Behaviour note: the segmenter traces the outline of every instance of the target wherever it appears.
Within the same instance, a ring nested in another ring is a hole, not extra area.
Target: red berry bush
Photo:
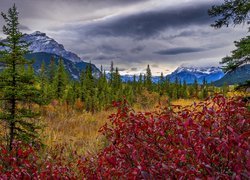
[[[157,112],[139,113],[135,113],[127,106],[126,102],[114,104],[118,107],[118,112],[110,116],[113,126],[105,125],[100,131],[109,139],[109,144],[98,156],[96,160],[86,161],[82,161],[79,166],[87,178],[100,179],[120,178],[139,179],[186,178],[215,178],[230,179],[228,178],[245,179],[250,178],[250,114],[241,98],[228,99],[219,95],[212,99],[204,102],[187,107],[182,108],[176,105],[172,109],[168,107]]]
[[[20,142],[15,142],[12,151],[8,151],[4,146],[0,146],[0,179],[58,179],[76,179],[76,174],[73,170],[73,166],[72,163],[65,163],[60,156],[50,157],[43,158],[39,156],[38,151],[36,151],[30,146],[24,144]]]
[[[106,125],[101,128],[100,132],[104,134],[108,140],[108,145],[99,153],[97,157],[81,158],[75,161],[78,157],[76,154],[72,160],[64,159],[62,153],[56,154],[48,158],[43,158],[31,146],[16,143],[11,152],[7,151],[4,146],[0,146],[0,179],[77,179],[81,178],[92,179],[164,179],[168,178],[175,179],[191,179],[198,178],[221,179],[248,179],[250,176],[250,114],[241,98],[226,99],[225,97],[219,95],[204,102],[186,107],[174,106],[164,108],[154,112],[138,113],[133,112],[126,103],[126,101],[114,104],[118,107],[117,113],[110,116],[111,125]]]

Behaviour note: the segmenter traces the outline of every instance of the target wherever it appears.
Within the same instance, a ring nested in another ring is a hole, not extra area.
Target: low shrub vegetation
[[[247,179],[250,175],[250,113],[247,109],[247,104],[240,98],[226,98],[218,94],[214,98],[184,107],[178,105],[174,105],[159,109],[152,112],[135,112],[130,108],[125,100],[113,104],[118,108],[117,112],[109,117],[110,123],[103,126],[100,131],[108,140],[105,148],[100,151],[98,155],[80,156],[73,152],[70,160],[58,155],[48,158],[40,158],[39,153],[29,146],[17,144],[13,150],[9,153],[2,145],[0,159],[1,178],[16,178],[31,177],[44,178],[53,177],[58,178],[62,177],[71,179],[75,178],[84,177],[88,179],[100,179],[123,178],[135,179],[170,178],[218,178],[227,179],[231,178],[242,179]]]

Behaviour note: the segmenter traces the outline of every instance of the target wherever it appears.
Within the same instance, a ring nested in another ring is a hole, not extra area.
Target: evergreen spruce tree
[[[239,41],[236,41],[234,42],[237,49],[233,50],[231,56],[228,56],[224,57],[220,63],[222,64],[226,64],[223,67],[224,72],[228,72],[233,71],[240,66],[245,64],[250,63],[250,36],[246,36],[248,37],[243,38]]]
[[[223,26],[230,26],[228,25],[232,23],[232,24],[237,25],[247,23],[248,25],[250,21],[249,17],[250,5],[250,1],[248,0],[225,0],[223,1],[225,2],[220,5],[216,5],[212,6],[212,8],[208,10],[208,14],[212,17],[217,17],[217,20],[212,25],[212,27],[219,28],[220,28]],[[249,26],[249,30],[250,32],[250,28]]]
[[[150,92],[152,89],[152,75],[151,70],[149,65],[148,64],[146,71],[146,83],[145,81],[146,85],[146,87]]]
[[[143,74],[143,86],[145,89],[146,85],[146,74]]]
[[[95,80],[92,74],[92,65],[90,62],[88,66],[87,64],[86,70],[82,72],[81,79],[81,99],[84,103],[85,107],[86,110],[92,112],[96,111],[96,109],[95,105],[97,101],[97,92],[95,86]]]
[[[188,92],[187,88],[187,84],[185,79],[184,79],[182,87],[182,98],[186,99],[188,97],[188,93],[187,90]]]
[[[119,88],[123,88],[121,86],[122,84],[121,79],[118,68],[116,66],[115,72],[113,76],[113,87],[115,92],[117,92],[121,89]]]
[[[158,89],[159,87],[159,93],[161,97],[164,93],[164,78],[163,73],[161,73],[160,80],[158,84],[159,84],[158,87],[159,85]]]
[[[109,101],[108,98],[108,85],[106,77],[106,73],[104,70],[100,78],[98,79],[97,84],[97,89],[98,99],[99,109],[102,110]]]
[[[10,150],[12,150],[13,142],[16,140],[20,140],[27,143],[32,143],[37,142],[38,138],[37,128],[38,128],[34,120],[37,113],[30,108],[30,103],[41,103],[40,95],[38,89],[36,88],[34,76],[32,70],[27,68],[31,62],[25,59],[24,55],[28,53],[28,46],[25,42],[21,41],[23,34],[19,30],[18,12],[14,4],[13,7],[9,9],[7,14],[1,12],[1,14],[7,24],[3,26],[3,32],[7,37],[6,41],[0,44],[7,50],[1,52],[0,58],[0,62],[4,68],[0,73],[0,87],[1,93],[0,98],[3,103],[2,110],[0,113],[0,119],[6,123],[8,127],[7,144]]]
[[[103,69],[102,64],[100,69],[101,73],[101,76],[103,76]]]
[[[112,85],[114,77],[114,65],[113,61],[111,61],[110,72],[110,84]]]
[[[197,79],[195,79],[193,85],[194,95],[197,99],[199,91],[199,87]]]
[[[54,57],[52,56],[50,60],[49,68],[48,73],[49,82],[52,83],[55,77],[56,70],[56,66]]]
[[[250,1],[248,0],[225,0],[223,1],[225,2],[220,5],[216,5],[212,7],[208,12],[211,17],[217,17],[216,21],[212,25],[212,27],[219,28],[223,26],[227,26],[227,27],[231,24],[235,25],[244,24],[250,24]],[[231,56],[228,56],[222,59],[221,64],[225,64],[223,68],[224,71],[227,72],[233,71],[242,65],[250,62],[250,36],[246,36],[248,37],[243,38],[239,41],[234,42],[237,49],[233,51]],[[248,27],[248,32],[250,32],[250,27]]]
[[[56,98],[61,99],[63,98],[66,87],[68,83],[69,78],[64,66],[63,60],[61,59],[60,58],[58,65],[55,75],[53,84],[54,84]]]

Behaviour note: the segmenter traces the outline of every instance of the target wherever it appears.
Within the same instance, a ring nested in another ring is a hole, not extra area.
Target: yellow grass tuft
[[[68,113],[63,106],[54,107],[50,105],[45,108],[47,110],[43,114],[41,118],[42,122],[45,126],[42,133],[44,142],[49,149],[53,149],[59,146],[64,146],[64,148],[68,148],[70,150],[75,150],[81,154],[85,154],[89,153],[96,154],[99,149],[103,147],[105,143],[105,139],[98,131],[104,124],[108,122],[108,116],[114,112],[112,110],[104,111],[97,113],[93,114],[86,112],[79,112],[71,109]]]

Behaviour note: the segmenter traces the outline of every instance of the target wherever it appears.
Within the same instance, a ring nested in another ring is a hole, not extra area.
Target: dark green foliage
[[[114,76],[113,78],[114,74],[114,66],[113,61],[111,61],[110,72],[110,81],[109,81],[111,85],[113,82]]]
[[[56,71],[56,66],[55,61],[53,55],[50,60],[49,68],[48,75],[49,82],[52,83],[55,77]]]
[[[26,58],[30,60],[34,60],[34,62],[33,66],[37,73],[40,68],[42,64],[43,61],[48,72],[46,72],[50,77],[51,82],[54,77],[56,71],[56,67],[59,63],[59,60],[62,59],[64,63],[64,65],[68,73],[72,79],[80,80],[79,79],[80,75],[82,70],[86,69],[86,68],[89,64],[90,63],[82,62],[84,61],[75,63],[69,60],[54,54],[47,53],[43,52],[38,52],[34,53],[30,53],[25,55],[25,59]],[[98,74],[100,73],[98,69],[92,64],[93,73]]]
[[[226,72],[234,71],[235,69],[244,64],[246,64],[250,62],[250,36],[246,36],[248,37],[243,38],[239,41],[236,41],[234,42],[237,49],[236,49],[233,51],[231,56],[228,56],[222,59],[221,63],[224,64],[226,64],[227,65],[223,67],[223,70]]]
[[[230,23],[236,25],[244,23],[250,24],[249,17],[250,19],[250,1],[248,0],[224,0],[224,3],[218,6],[213,6],[208,12],[210,16],[215,17],[219,17],[212,26],[216,28],[220,28],[225,25],[225,26],[229,26]],[[250,62],[250,37],[248,36],[244,38],[243,38],[239,41],[234,42],[237,49],[233,51],[231,56],[228,56],[222,59],[221,63],[226,65],[223,68],[225,72],[229,72],[233,71],[242,65]],[[249,30],[250,32],[250,28],[249,26]]]
[[[53,81],[55,92],[56,98],[61,99],[63,98],[64,94],[64,92],[68,83],[69,79],[68,75],[65,69],[63,61],[60,58],[58,66],[55,73]]]
[[[81,82],[80,80],[81,88],[81,99],[84,103],[85,105],[85,109],[88,111],[95,112],[96,110],[96,102],[97,92],[95,80],[93,76],[92,67],[93,66],[89,65],[86,70],[82,72],[81,77]]]
[[[10,8],[7,14],[1,13],[6,23],[3,27],[3,32],[7,37],[6,43],[0,44],[8,50],[1,51],[1,55],[0,62],[4,68],[0,75],[0,91],[1,89],[0,97],[1,101],[3,101],[0,114],[0,118],[3,122],[7,124],[8,129],[7,142],[10,150],[12,149],[12,145],[13,141],[17,140],[21,140],[28,143],[34,142],[38,139],[37,131],[37,127],[32,119],[38,114],[32,110],[32,104],[41,104],[40,93],[36,87],[36,83],[35,74],[30,61],[26,60],[24,56],[28,51],[28,45],[24,42],[21,41],[22,34],[19,30],[18,13],[15,5],[11,8]]]
[[[210,16],[215,17],[219,17],[212,26],[216,28],[220,28],[223,26],[229,26],[230,23],[234,23],[232,24],[237,25],[243,23],[249,23],[249,17],[250,5],[250,1],[248,0],[225,0],[223,4],[219,5],[212,6],[212,7],[208,12]]]
[[[144,75],[140,74],[138,78],[134,76],[132,82],[122,82],[121,77],[119,73],[118,68],[114,68],[114,64],[111,62],[111,74],[107,77],[106,72],[102,69],[99,78],[94,75],[91,63],[86,68],[86,70],[82,71],[80,81],[70,79],[65,75],[66,73],[64,68],[63,61],[60,61],[58,66],[54,65],[57,70],[53,82],[55,83],[49,83],[49,75],[45,73],[50,71],[50,66],[46,66],[44,71],[44,65],[41,66],[39,76],[39,82],[43,93],[43,97],[50,101],[53,99],[58,99],[62,102],[66,103],[67,107],[73,108],[77,101],[81,101],[83,105],[81,109],[92,113],[103,110],[109,107],[113,101],[118,101],[125,97],[131,105],[134,103],[142,103],[137,101],[144,98],[143,92],[147,91],[150,93],[154,92],[159,94],[159,102],[164,97],[169,99],[190,98],[197,98],[204,99],[215,92],[208,91],[213,87],[209,85],[204,81],[202,86],[199,86],[197,80],[192,85],[188,85],[185,81],[182,84],[177,78],[175,83],[170,83],[169,79],[162,74],[158,83],[152,82],[151,77],[152,77],[150,69],[148,65],[147,71]]]
[[[149,91],[152,90],[152,75],[151,70],[149,65],[148,64],[146,71],[146,77],[145,81],[146,87]]]

